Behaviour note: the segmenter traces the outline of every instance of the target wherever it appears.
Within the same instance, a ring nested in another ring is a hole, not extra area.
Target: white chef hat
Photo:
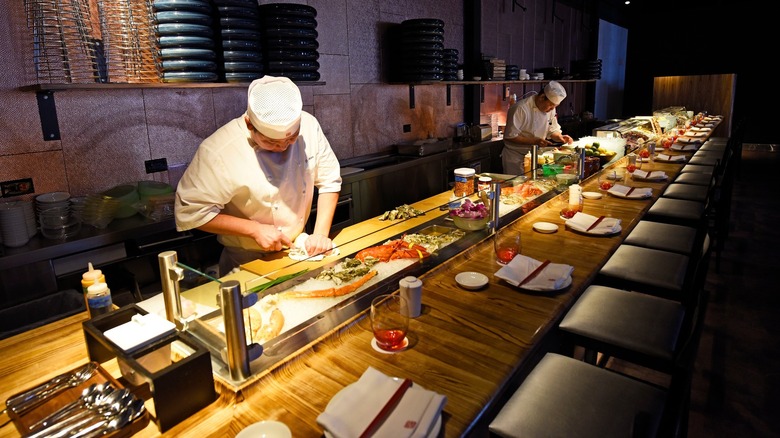
[[[567,94],[563,86],[559,83],[555,81],[550,81],[544,88],[544,93],[548,100],[557,105],[558,105],[566,98]]]
[[[253,126],[265,136],[274,139],[282,139],[290,136],[298,130],[300,123],[302,107],[302,100],[299,88],[288,78],[271,76],[267,75],[255,80],[248,87],[248,108],[247,113]]]

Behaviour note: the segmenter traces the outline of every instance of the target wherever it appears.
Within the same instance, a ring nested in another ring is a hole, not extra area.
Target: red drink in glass
[[[403,347],[404,342],[406,335],[406,331],[395,329],[381,329],[377,330],[374,330],[374,335],[377,344],[381,349],[393,351]]]

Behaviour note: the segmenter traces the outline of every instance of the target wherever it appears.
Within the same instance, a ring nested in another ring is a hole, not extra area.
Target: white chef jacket
[[[519,101],[510,107],[507,114],[507,123],[504,136],[504,148],[502,160],[505,164],[504,168],[508,166],[509,162],[514,165],[513,169],[521,169],[510,173],[523,174],[523,157],[532,149],[532,145],[522,145],[505,140],[518,137],[539,138],[547,139],[551,134],[563,132],[558,122],[555,108],[547,113],[538,109],[535,103],[535,95],[531,95]]]
[[[286,151],[279,153],[254,149],[243,115],[227,123],[202,142],[178,184],[175,203],[176,230],[182,231],[199,227],[207,223],[220,213],[273,225],[292,240],[302,232],[311,210],[314,189],[315,185],[321,193],[338,193],[341,189],[340,165],[316,118],[304,111],[301,116],[300,133],[296,141]],[[218,241],[226,247],[261,252],[261,248],[253,239],[241,236],[218,235]]]

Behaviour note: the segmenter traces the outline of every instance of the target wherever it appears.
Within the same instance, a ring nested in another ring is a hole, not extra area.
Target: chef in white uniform
[[[245,114],[227,123],[201,143],[177,187],[175,205],[176,226],[179,231],[195,228],[218,235],[218,240],[224,247],[220,260],[220,275],[225,275],[240,265],[261,258],[267,253],[291,247],[296,237],[302,233],[310,213],[315,186],[318,191],[316,223],[313,232],[304,242],[308,255],[324,254],[333,248],[329,233],[341,186],[340,165],[316,118],[303,110],[299,88],[287,78],[266,76],[252,82],[248,89],[248,108]]]
[[[543,88],[542,93],[531,95],[517,102],[510,107],[507,114],[502,157],[503,173],[513,175],[521,175],[532,169],[524,169],[524,158],[534,144],[544,147],[552,147],[552,141],[562,143],[570,144],[574,141],[570,136],[562,134],[562,129],[558,122],[555,108],[566,98],[566,92],[562,85],[555,81],[551,81]]]

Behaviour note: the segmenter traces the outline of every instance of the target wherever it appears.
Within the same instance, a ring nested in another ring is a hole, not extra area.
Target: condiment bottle
[[[578,184],[573,184],[569,186],[569,204],[568,209],[571,211],[582,211],[583,200],[582,195],[582,187]]]
[[[87,287],[87,302],[90,316],[93,317],[110,312],[113,308],[113,304],[109,288],[107,284],[102,282],[98,282]]]
[[[454,170],[455,178],[455,183],[453,191],[455,195],[461,197],[473,194],[475,190],[474,180],[476,171],[472,168],[458,168]]]
[[[422,281],[413,276],[407,276],[399,281],[400,294],[406,301],[409,307],[408,311],[409,317],[414,318],[420,316],[421,312]]]
[[[81,283],[83,291],[85,302],[86,308],[89,309],[89,306],[87,302],[87,291],[88,287],[94,284],[99,282],[106,283],[106,279],[104,275],[100,269],[94,269],[91,261],[88,265],[88,271],[83,273]]]

